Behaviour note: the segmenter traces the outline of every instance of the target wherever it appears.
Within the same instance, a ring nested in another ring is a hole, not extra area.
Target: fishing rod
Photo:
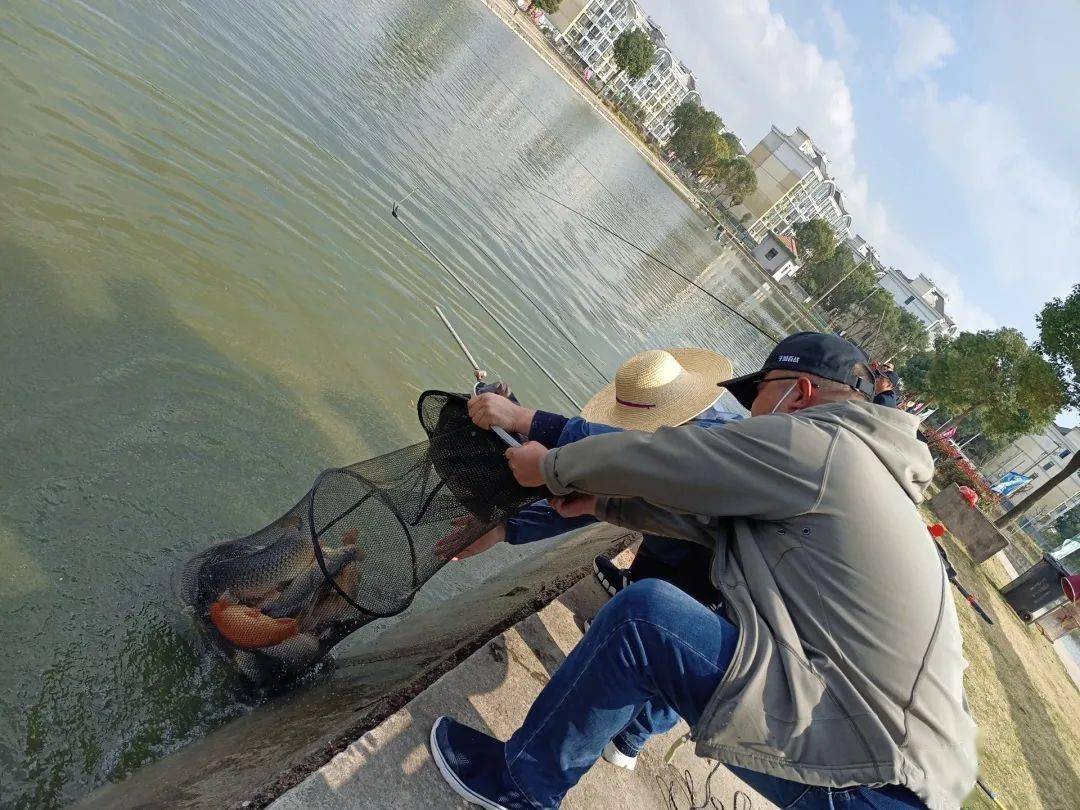
[[[560,392],[580,411],[582,407],[569,392],[551,375],[540,361],[524,346],[464,280],[460,278],[410,226],[399,215],[399,206],[417,192],[416,188],[400,201],[394,203],[391,210],[391,214],[405,229],[419,245],[423,247],[436,262],[474,301],[500,328],[513,342],[539,369]]]
[[[612,229],[587,214],[572,207],[536,188],[524,186],[527,190],[540,196],[570,212],[575,214],[645,256],[651,259],[662,267],[677,275],[741,319],[761,334],[775,342],[779,342],[780,338],[746,316],[685,274],[680,271],[651,252],[639,246]]]
[[[478,395],[487,375],[487,371],[481,368],[440,307],[436,305],[434,309],[454,339],[472,367],[476,381],[473,387],[473,396]],[[501,427],[492,425],[490,429],[510,447],[520,447],[521,443]]]
[[[577,344],[576,340],[530,296],[520,289],[518,282],[486,248],[475,239],[463,233],[459,231],[490,265],[496,268],[511,285],[515,289],[531,304],[536,311],[579,355],[605,382],[610,382],[610,378],[603,372]],[[445,198],[449,199],[448,195],[437,187],[433,189]]]
[[[736,309],[663,260],[582,212],[569,206],[537,189],[521,184],[525,188],[577,215],[651,259],[666,269],[680,277],[741,319],[758,332],[774,342],[779,342],[780,336],[774,334],[745,316]],[[550,128],[546,123],[517,93],[506,81],[499,71],[495,70],[454,26],[450,24],[449,28],[457,38],[505,89],[540,125],[542,129],[553,137],[570,157],[576,162],[609,197],[621,206],[626,206],[602,181]],[[609,379],[585,356],[586,360],[605,380]],[[412,196],[415,190],[407,196]],[[716,219],[718,225],[722,224]]]

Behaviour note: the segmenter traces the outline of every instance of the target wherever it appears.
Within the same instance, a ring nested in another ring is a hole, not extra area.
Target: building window
[[[772,248],[766,252],[765,257],[766,260],[770,260],[774,258],[778,255],[778,251],[776,248]]]

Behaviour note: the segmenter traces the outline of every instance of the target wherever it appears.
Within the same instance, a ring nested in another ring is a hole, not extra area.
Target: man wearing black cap
[[[553,808],[599,757],[605,745],[647,707],[670,706],[691,725],[698,754],[722,761],[769,800],[791,808],[957,808],[975,783],[975,728],[964,696],[961,636],[945,573],[917,510],[933,474],[932,458],[916,434],[917,417],[870,403],[874,390],[869,362],[861,350],[834,334],[800,333],[781,341],[759,371],[724,383],[755,417],[717,430],[674,428],[591,437],[552,451],[533,442],[506,452],[516,479],[525,486],[546,484],[565,518],[587,513],[616,524],[702,544],[714,549],[711,578],[723,596],[723,609],[715,612],[659,579],[635,583],[609,601],[531,707],[521,728],[505,743],[443,716],[431,731],[432,756],[451,789],[472,803],[491,808]]]
[[[875,371],[875,394],[873,400],[875,404],[891,407],[898,407],[899,383],[899,377],[896,371],[890,366],[886,366],[884,369]]]
[[[873,377],[868,359],[855,345],[839,337],[804,331],[790,336],[774,348],[759,371],[722,383],[753,416],[775,413],[786,398],[801,386],[797,396],[817,404],[850,399],[860,395],[866,401],[874,396]],[[787,388],[775,384],[784,380],[793,381]]]

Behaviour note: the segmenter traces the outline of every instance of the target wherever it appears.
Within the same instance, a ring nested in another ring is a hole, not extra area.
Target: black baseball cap
[[[874,395],[873,379],[856,374],[855,366],[860,364],[869,369],[870,361],[862,350],[849,341],[834,334],[811,332],[802,332],[791,335],[778,343],[769,355],[760,371],[718,383],[722,387],[727,388],[744,407],[749,409],[757,395],[757,383],[771,370],[784,370],[814,374],[820,377],[842,383],[872,399]]]

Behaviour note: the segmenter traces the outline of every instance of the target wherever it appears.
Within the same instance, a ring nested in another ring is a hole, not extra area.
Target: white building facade
[[[868,262],[879,275],[878,284],[892,295],[899,306],[919,319],[924,325],[931,340],[935,335],[942,334],[951,336],[957,334],[958,328],[953,319],[944,311],[949,299],[931,279],[921,274],[911,280],[895,267],[886,266],[882,261],[877,250],[860,235],[856,234],[842,241],[842,247],[850,251],[857,262]]]
[[[696,90],[696,81],[689,69],[683,64],[665,47],[658,47],[653,65],[641,79],[633,80],[623,72],[608,82],[608,89],[613,98],[619,98],[624,92],[642,109],[642,127],[658,144],[666,144],[673,134],[674,124],[672,117],[675,108],[685,101],[692,100],[700,103],[700,97]],[[615,66],[612,59],[608,68]]]
[[[1060,472],[1075,453],[1080,452],[1080,428],[1069,429],[1053,424],[1041,432],[1020,437],[982,466],[987,478],[995,483],[1006,473],[1016,472],[1033,478],[1032,482],[1007,497],[1012,505],[1020,504],[1050,478]],[[1045,525],[1076,506],[1080,505],[1080,471],[1068,477],[1034,506],[1029,516],[1040,525]]]
[[[753,255],[760,267],[776,281],[795,275],[799,269],[797,247],[791,236],[779,235],[771,230],[753,250]]]
[[[790,136],[775,127],[748,154],[757,176],[757,190],[731,211],[747,229],[752,239],[759,242],[771,229],[779,234],[791,234],[795,224],[817,218],[829,223],[841,240],[850,236],[852,217],[846,209],[846,201],[843,193],[829,173],[827,158],[800,127]]]
[[[932,280],[921,274],[912,279],[907,278],[904,274],[894,267],[885,267],[885,273],[878,281],[879,285],[891,294],[899,306],[917,317],[923,323],[931,337],[940,334],[952,336],[958,332],[958,327],[951,317],[944,311],[949,299]]]
[[[700,101],[693,74],[668,48],[662,31],[633,0],[589,0],[582,2],[564,3],[559,12],[548,18],[561,32],[561,42],[604,86],[604,93],[612,99],[627,98],[641,110],[641,126],[651,138],[661,144],[666,143],[673,131],[671,116],[677,106],[687,100]],[[656,48],[654,63],[643,77],[635,80],[620,72],[614,60],[613,45],[620,35],[631,30],[643,30],[652,40]]]

